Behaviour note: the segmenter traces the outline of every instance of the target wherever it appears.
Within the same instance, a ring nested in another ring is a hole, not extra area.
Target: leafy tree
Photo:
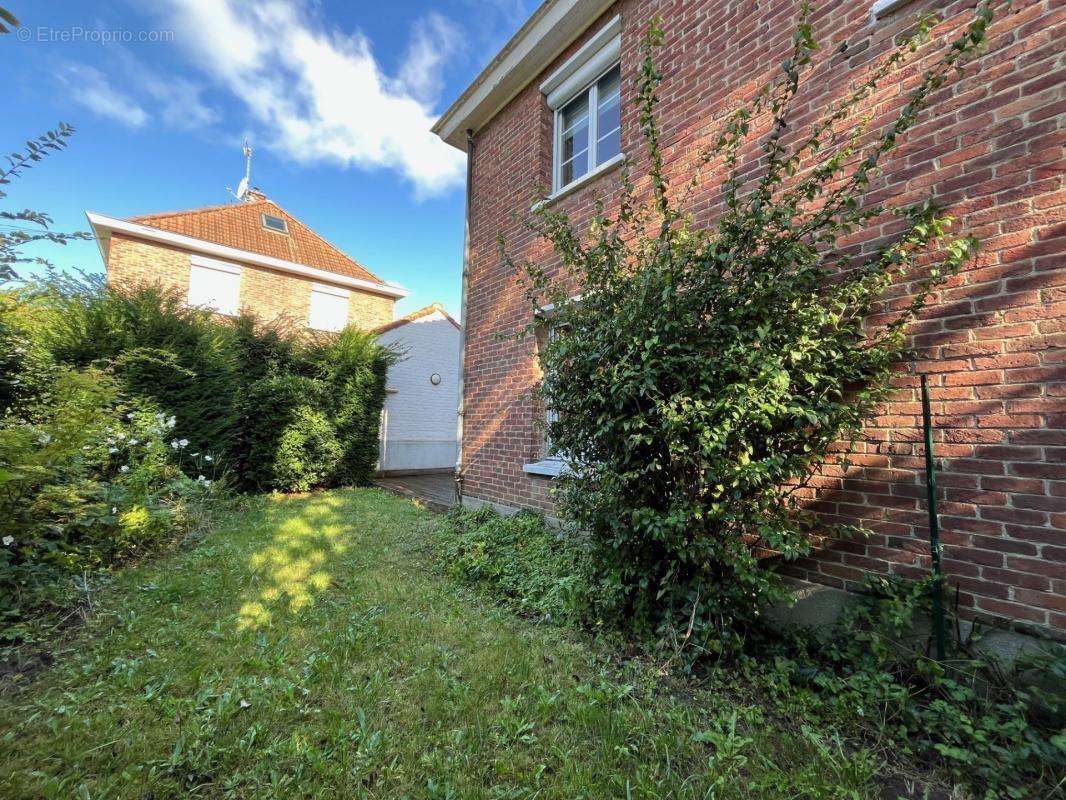
[[[61,245],[71,241],[88,239],[92,236],[86,232],[62,233],[50,230],[53,219],[46,213],[25,209],[13,211],[0,210],[0,269],[0,282],[17,278],[13,265],[19,263],[34,263],[48,266],[50,262],[40,257],[28,257],[21,254],[21,248],[35,242],[46,241]],[[60,123],[59,127],[33,140],[26,141],[26,152],[15,152],[7,157],[8,167],[0,170],[0,187],[7,185],[49,154],[65,148],[68,140],[74,131],[73,127],[65,123]],[[0,17],[17,24],[8,14],[0,13]],[[0,201],[7,197],[6,189],[0,188]]]
[[[0,34],[5,34],[10,33],[11,29],[19,26],[19,20],[8,10],[3,7],[0,7]]]
[[[952,220],[931,202],[897,210],[862,201],[864,191],[939,87],[983,44],[992,13],[988,2],[980,4],[970,25],[923,76],[894,121],[883,130],[871,130],[870,118],[855,119],[862,103],[928,39],[936,18],[921,16],[912,35],[842,98],[828,105],[809,133],[794,131],[790,121],[801,85],[813,72],[816,45],[805,5],[780,75],[726,119],[714,145],[698,156],[702,168],[718,160],[724,210],[710,230],[697,229],[668,182],[656,113],[660,80],[654,56],[665,37],[659,20],[652,20],[645,42],[645,57],[637,79],[639,118],[648,152],[650,202],[643,202],[625,166],[620,202],[609,214],[601,202],[587,234],[545,205],[530,225],[552,244],[562,266],[512,262],[535,309],[552,303],[555,335],[542,348],[544,402],[555,412],[546,433],[572,467],[557,483],[561,513],[591,538],[601,585],[600,611],[670,646],[689,645],[693,652],[729,649],[744,626],[766,603],[785,596],[779,579],[761,554],[769,550],[789,560],[810,552],[810,532],[827,529],[801,503],[802,490],[842,444],[854,443],[870,410],[887,396],[891,370],[907,353],[907,329],[934,288],[974,254],[976,241],[948,234]],[[905,231],[878,253],[853,257],[841,253],[840,239],[888,213],[905,220]],[[910,302],[887,324],[873,329],[863,323],[896,281],[910,282]],[[742,155],[747,145],[762,149],[756,171]],[[689,192],[704,183],[701,169],[686,188]]]

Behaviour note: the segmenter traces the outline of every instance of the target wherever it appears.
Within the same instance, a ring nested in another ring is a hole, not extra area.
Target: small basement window
[[[311,293],[310,311],[308,324],[311,329],[323,331],[338,332],[344,329],[348,323],[349,299],[349,291],[337,287],[314,283]]]
[[[287,221],[283,218],[263,213],[262,216],[263,226],[267,229],[275,232],[288,234]]]

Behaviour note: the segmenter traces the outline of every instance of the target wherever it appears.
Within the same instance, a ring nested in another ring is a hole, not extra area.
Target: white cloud
[[[126,49],[116,47],[117,62],[131,87],[150,100],[154,112],[167,127],[179,129],[200,130],[218,121],[219,115],[214,109],[205,104],[201,96],[202,89],[186,79],[172,75],[162,75],[147,66]]]
[[[432,12],[417,20],[413,28],[410,43],[399,76],[400,86],[407,89],[413,96],[426,103],[433,103],[437,101],[443,87],[442,66],[465,46],[466,40],[461,30],[453,23],[436,12]]]
[[[98,115],[134,128],[140,128],[156,118],[169,128],[201,130],[219,120],[217,112],[202,101],[201,88],[186,79],[171,75],[163,76],[145,65],[126,49],[116,46],[108,52],[111,74],[121,76],[121,80],[109,78],[99,68],[77,63],[66,63],[58,72],[59,80],[65,85],[72,100],[88,108]],[[114,87],[116,83],[122,86],[122,91]]]
[[[458,31],[437,14],[415,27],[408,59],[394,80],[384,74],[372,53],[369,41],[357,31],[350,34],[327,30],[299,0],[267,0],[253,5],[237,4],[232,0],[167,0],[169,24],[213,80],[244,102],[252,116],[274,141],[270,143],[300,162],[331,162],[367,168],[392,168],[411,181],[420,195],[437,194],[462,183],[464,156],[441,142],[429,131],[435,119],[426,96],[440,90],[439,72],[444,54],[426,52],[435,46],[444,52],[458,40]]]
[[[150,116],[134,99],[113,87],[103,73],[92,67],[79,64],[68,64],[59,73],[60,80],[69,86],[72,99],[97,114],[133,128],[140,128],[148,122]]]
[[[141,81],[142,88],[160,103],[160,114],[164,123],[173,128],[194,129],[201,129],[214,123],[219,119],[217,112],[203,103],[200,97],[200,90],[191,83],[182,79],[169,78],[165,79],[153,74],[146,74]]]

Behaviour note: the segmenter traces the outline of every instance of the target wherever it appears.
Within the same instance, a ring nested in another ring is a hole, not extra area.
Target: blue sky
[[[536,0],[392,0],[388,2],[325,0],[163,0],[148,4],[130,0],[108,3],[3,0],[27,30],[0,38],[0,69],[7,92],[4,115],[0,115],[0,151],[18,150],[25,140],[65,121],[77,128],[69,149],[45,161],[11,186],[5,206],[47,211],[61,230],[84,230],[86,209],[120,217],[222,203],[243,174],[242,140],[247,136],[254,149],[252,184],[384,279],[401,283],[413,293],[397,307],[400,314],[437,300],[458,313],[464,194],[464,158],[428,133],[429,126],[536,7]],[[103,271],[95,242],[37,250],[61,267]]]

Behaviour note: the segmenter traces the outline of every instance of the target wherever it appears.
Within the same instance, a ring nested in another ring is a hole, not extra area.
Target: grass
[[[86,627],[59,648],[55,666],[9,688],[0,697],[0,798],[566,798],[879,798],[876,758],[827,732],[771,720],[757,703],[691,688],[681,694],[647,666],[618,661],[596,644],[561,628],[518,618],[489,601],[449,583],[432,566],[433,515],[380,490],[345,490],[300,497],[261,499],[194,547],[121,572],[93,596],[94,612]]]

